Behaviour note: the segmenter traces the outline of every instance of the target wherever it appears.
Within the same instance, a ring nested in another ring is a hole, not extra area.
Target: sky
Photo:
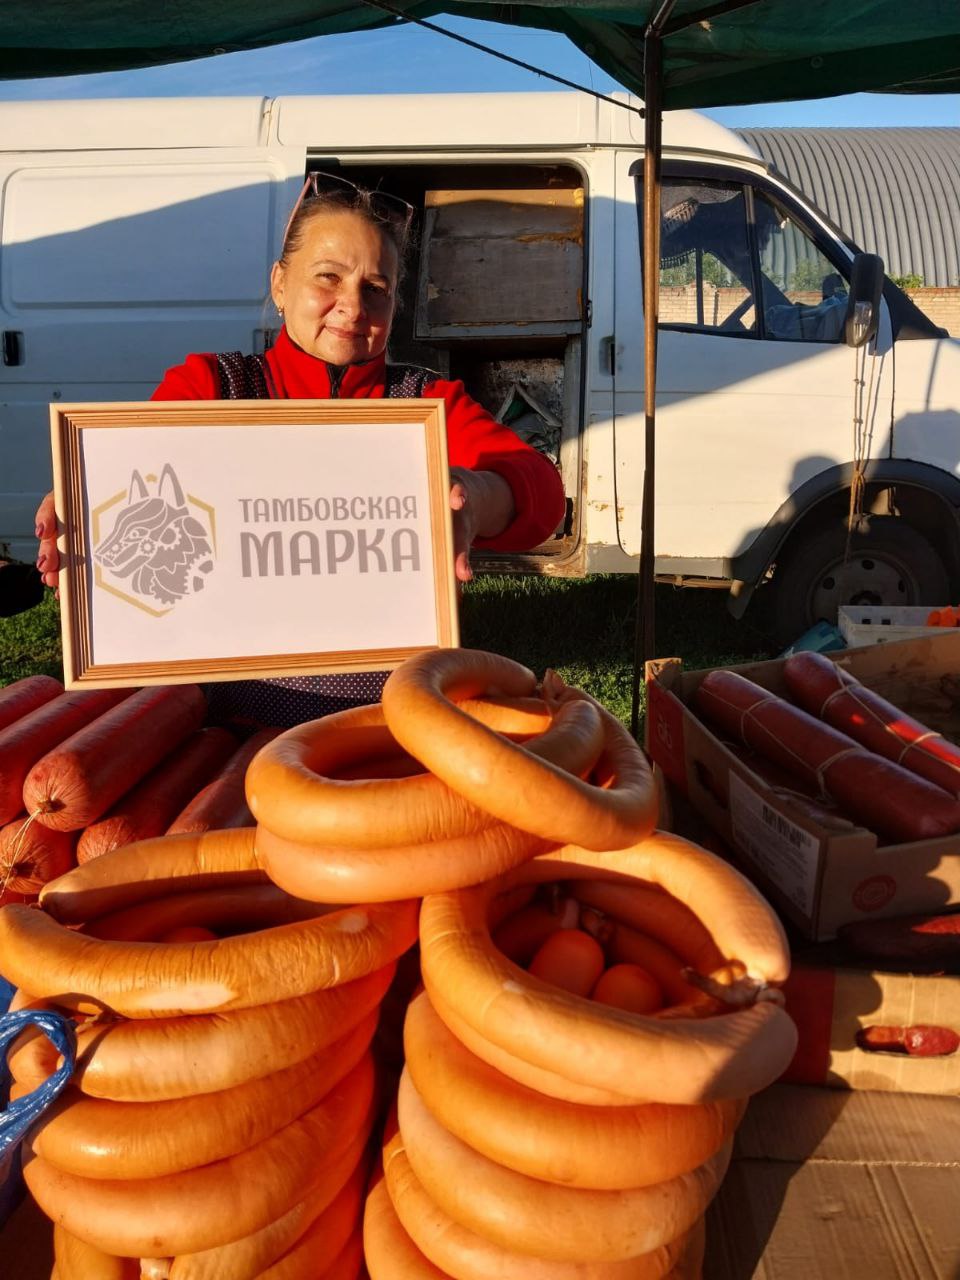
[[[514,67],[427,30],[408,25],[397,28],[316,39],[143,70],[36,80],[0,82],[0,100],[90,97],[253,95],[508,91],[534,91],[558,87],[538,75]],[[857,94],[839,98],[716,109],[707,113],[728,127],[905,126],[960,126],[960,95],[903,95]],[[563,36],[466,19],[441,18],[437,24],[596,91],[608,93],[621,88]]]

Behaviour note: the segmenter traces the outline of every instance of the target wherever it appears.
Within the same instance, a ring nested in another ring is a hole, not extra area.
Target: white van
[[[0,105],[2,390],[0,409],[0,546],[32,559],[34,510],[49,484],[48,403],[147,398],[165,369],[192,351],[263,350],[279,323],[265,292],[286,216],[309,169],[333,169],[406,197],[421,210],[419,255],[411,270],[390,353],[464,379],[473,395],[558,461],[569,501],[565,525],[535,553],[485,563],[558,575],[633,571],[638,553],[643,455],[643,325],[639,209],[643,124],[634,99],[615,105],[575,93],[38,102]],[[658,412],[656,570],[679,585],[729,585],[732,610],[741,614],[760,582],[774,632],[788,640],[842,602],[912,604],[956,598],[960,587],[960,351],[888,280],[884,282],[877,335],[865,348],[848,346],[844,337],[854,245],[734,134],[694,112],[665,116]],[[852,476],[860,463],[863,517],[847,543]]]

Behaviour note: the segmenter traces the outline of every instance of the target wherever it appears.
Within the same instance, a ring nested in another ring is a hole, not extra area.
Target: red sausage
[[[24,782],[23,801],[28,813],[37,813],[42,824],[61,830],[79,830],[93,823],[178,745],[200,727],[206,714],[206,698],[198,685],[185,685],[140,689],[36,762]]]
[[[25,813],[21,813],[18,817],[0,829],[0,888],[19,894],[36,895],[47,882],[64,874],[76,865],[76,833],[53,831],[37,822],[31,822]]]
[[[875,1052],[894,1052],[923,1057],[946,1056],[955,1053],[960,1045],[960,1035],[951,1028],[931,1025],[899,1026],[884,1026],[874,1025],[862,1028],[857,1032],[856,1041],[860,1048]]]
[[[76,859],[81,863],[136,841],[164,835],[173,816],[181,810],[185,802],[204,786],[234,751],[236,740],[225,728],[209,727],[198,731],[169,755],[140,782],[118,800],[104,816],[86,828],[79,840]]]
[[[62,683],[52,677],[41,675],[35,675],[14,682],[0,690],[0,730],[4,729],[32,711],[64,693]]]
[[[791,694],[804,709],[824,720],[879,755],[894,761],[955,795],[960,794],[960,748],[864,686],[851,675],[820,654],[805,652],[790,657],[784,664],[784,677]]]
[[[828,793],[841,804],[846,812],[878,835],[894,841],[915,841],[937,838],[960,830],[960,799],[891,761],[876,755],[799,708],[731,670],[713,670],[703,679],[694,696],[695,707],[703,717]]]
[[[192,798],[173,820],[166,834],[200,832],[256,825],[247,803],[244,790],[244,780],[248,765],[260,748],[279,734],[282,730],[275,728],[265,728],[254,734],[243,743],[227,761],[220,773]]]
[[[25,807],[23,800],[24,783],[32,767],[56,746],[129,696],[129,689],[111,689],[63,693],[23,716],[0,732],[0,822],[5,823],[15,818]]]

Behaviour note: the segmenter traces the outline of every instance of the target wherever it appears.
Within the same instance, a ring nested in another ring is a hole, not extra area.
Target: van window
[[[661,198],[660,324],[668,328],[713,332],[731,336],[792,341],[838,342],[842,339],[847,302],[847,278],[775,199],[760,190],[739,182],[682,176],[664,177]],[[761,298],[759,321],[755,302]]]
[[[744,191],[741,185],[707,180],[677,178],[663,181],[661,200],[661,226],[660,317],[662,325],[747,333],[754,321],[753,277]]]
[[[836,342],[842,338],[848,298],[847,280],[827,258],[784,209],[762,192],[754,192],[754,200],[761,270],[767,302],[764,314],[766,337],[790,340]]]

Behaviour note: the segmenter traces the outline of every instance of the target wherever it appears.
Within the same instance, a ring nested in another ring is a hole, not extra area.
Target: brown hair
[[[405,273],[407,256],[413,244],[410,221],[385,215],[377,205],[377,192],[359,187],[352,189],[338,187],[321,191],[302,200],[295,209],[290,221],[278,261],[281,266],[286,266],[290,255],[300,247],[308,224],[318,217],[345,211],[356,213],[390,240],[397,252],[398,267],[397,284],[401,282]]]

